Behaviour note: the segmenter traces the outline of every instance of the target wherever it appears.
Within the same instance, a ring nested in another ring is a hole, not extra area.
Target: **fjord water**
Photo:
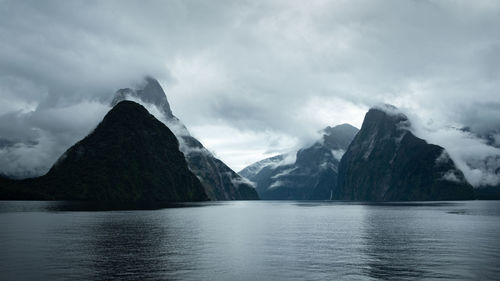
[[[425,279],[490,280],[500,278],[500,201],[422,202],[374,204],[335,202],[293,202],[251,201],[188,204],[153,210],[101,210],[85,204],[54,202],[0,201],[0,280],[59,280],[72,279],[95,280],[363,280],[406,280]]]

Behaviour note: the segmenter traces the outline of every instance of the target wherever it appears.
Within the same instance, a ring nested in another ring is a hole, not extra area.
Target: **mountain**
[[[143,83],[139,88],[134,90],[129,88],[119,89],[115,94],[112,103],[113,106],[129,97],[137,98],[146,103],[155,105],[165,116],[167,120],[170,119],[175,118],[170,108],[170,106],[165,94],[161,86],[155,78],[149,77],[145,77]]]
[[[473,189],[467,182],[463,174],[456,166],[442,147],[428,143],[414,135],[409,129],[411,124],[406,116],[398,111],[395,107],[386,105],[382,108],[373,108],[369,110],[365,117],[362,127],[350,145],[340,162],[337,188],[334,193],[334,198],[342,200],[380,201],[431,200],[452,200],[473,199]]]
[[[485,200],[500,200],[500,185],[494,186],[489,185],[491,186],[484,186],[477,188],[474,189],[476,199]]]
[[[16,181],[5,179],[0,180],[1,189],[0,194],[3,199],[43,199],[66,200],[88,200],[118,202],[161,202],[200,201],[208,199],[200,182],[188,167],[175,136],[163,123],[159,121],[142,106],[132,101],[124,101],[115,105],[107,114],[98,126],[86,137],[67,150],[52,167],[47,174],[38,178]]]
[[[32,182],[32,180],[14,180],[4,176],[0,174],[0,200],[44,200],[49,198],[42,188],[32,188],[33,184],[27,184]]]
[[[358,129],[348,124],[345,124],[337,126],[324,128],[322,138],[310,146],[299,150],[296,154],[296,160],[292,163],[287,163],[287,155],[280,155],[257,162],[240,171],[241,175],[256,183],[256,187],[259,194],[262,199],[271,200],[326,200],[331,199],[332,193],[336,186],[337,180],[338,165],[341,158],[347,147],[358,131]]]
[[[168,127],[173,130],[180,144],[180,149],[184,154],[190,170],[199,178],[203,185],[206,193],[211,200],[254,200],[259,199],[258,195],[251,183],[236,173],[210,152],[195,138],[191,136],[189,132],[179,119],[172,114],[166,95],[158,81],[151,77],[146,77],[143,84],[136,89],[127,88],[118,90],[113,98],[112,105],[127,99],[136,100],[142,103],[156,107],[160,113],[163,120]]]

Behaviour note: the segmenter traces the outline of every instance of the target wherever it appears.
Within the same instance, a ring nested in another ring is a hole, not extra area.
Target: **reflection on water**
[[[110,220],[103,220],[99,223],[90,227],[88,235],[89,239],[85,246],[89,246],[88,251],[85,256],[92,257],[90,267],[96,276],[92,279],[105,280],[112,278],[122,279],[131,276],[136,276],[147,270],[160,275],[162,271],[162,265],[159,258],[161,256],[158,245],[162,244],[161,240],[163,236],[162,229],[157,223],[157,221],[146,222],[133,216],[121,216]]]
[[[140,205],[126,211],[124,206],[104,206],[95,204],[69,202],[0,202],[0,280],[65,280],[73,279],[96,280],[378,280],[452,279],[457,280],[490,280],[500,277],[500,201],[473,201],[469,202],[420,202],[375,204],[340,202],[224,202],[150,206],[142,211]]]
[[[364,235],[368,268],[366,274],[377,279],[388,279],[399,280],[411,277],[417,279],[441,279],[454,280],[458,279],[479,280],[491,280],[497,278],[500,259],[499,212],[499,202],[469,202],[438,205],[422,205],[423,209],[417,212],[413,209],[388,207],[380,205],[367,207],[364,216]],[[477,218],[462,215],[477,215],[483,217]]]
[[[417,279],[428,278],[445,278],[449,279],[453,277],[448,275],[451,272],[445,271],[443,276],[433,274],[428,268],[432,269],[434,260],[428,257],[433,251],[435,242],[441,233],[432,231],[435,226],[428,227],[422,224],[428,223],[429,217],[421,217],[426,213],[420,212],[413,212],[406,209],[394,208],[393,204],[390,208],[382,207],[379,208],[370,206],[365,209],[363,229],[363,236],[365,246],[366,262],[369,267],[365,271],[367,275],[377,279],[388,279],[399,280],[407,278]],[[422,230],[427,231],[431,231],[431,233],[421,233]],[[435,266],[439,266],[439,259]]]

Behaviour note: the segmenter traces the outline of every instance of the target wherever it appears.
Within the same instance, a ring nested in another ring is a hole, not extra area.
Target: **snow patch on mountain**
[[[286,185],[284,184],[286,183],[280,180],[276,180],[278,181],[272,182],[274,183],[270,185],[268,189],[269,190],[274,189],[278,187]]]
[[[271,179],[276,179],[289,174],[293,171],[297,169],[296,167],[292,167],[292,168],[284,170],[281,172],[271,177]]]
[[[294,152],[292,153],[282,154],[282,160],[278,162],[272,163],[274,169],[275,168],[281,166],[290,165],[295,163],[296,159],[296,153]]]
[[[342,157],[345,153],[345,150],[343,149],[337,149],[335,150],[331,150],[331,153],[334,158],[339,161],[340,161]]]

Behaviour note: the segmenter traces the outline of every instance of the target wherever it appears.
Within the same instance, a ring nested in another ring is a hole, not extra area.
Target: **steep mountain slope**
[[[2,197],[9,196],[45,199],[68,200],[89,200],[119,202],[160,202],[199,201],[208,199],[200,182],[194,174],[189,170],[176,138],[170,130],[153,116],[142,106],[136,103],[128,101],[122,101],[112,108],[93,132],[67,150],[53,166],[47,174],[42,177],[15,182],[8,180],[2,188]],[[18,193],[13,193],[15,187]]]
[[[246,177],[250,180],[256,183],[258,193],[262,199],[273,200],[326,200],[330,199],[336,186],[338,165],[341,157],[354,137],[358,130],[354,127],[348,124],[344,124],[334,127],[328,127],[324,129],[322,138],[311,146],[299,150],[296,155],[296,159],[294,163],[286,163],[285,159],[285,155],[280,155],[257,162],[243,169],[240,174]]]
[[[442,147],[428,143],[416,137],[409,129],[410,124],[408,118],[394,107],[390,106],[370,109],[366,115],[361,129],[352,142],[340,162],[338,185],[334,193],[334,198],[344,200],[386,201],[413,200],[448,200],[473,199],[473,188],[467,183],[462,172],[458,169]]]
[[[173,115],[164,92],[158,81],[151,77],[146,77],[143,85],[137,89],[133,89],[127,88],[118,90],[112,102],[113,105],[123,100],[131,99],[136,100],[142,103],[156,107],[161,113],[165,123],[173,131],[180,143],[180,149],[185,155],[190,170],[199,178],[203,185],[207,194],[211,200],[254,200],[259,199],[257,193],[249,181],[243,178],[214,156],[195,138],[191,136],[186,127]]]

